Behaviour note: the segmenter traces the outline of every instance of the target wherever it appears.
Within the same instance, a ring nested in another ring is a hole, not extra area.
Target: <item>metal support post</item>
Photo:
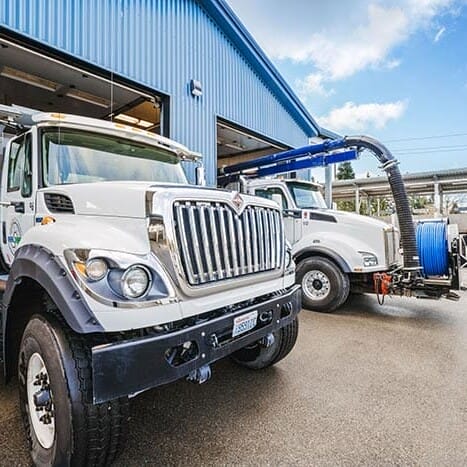
[[[332,174],[333,170],[331,165],[329,165],[325,167],[325,198],[326,204],[328,208],[332,208],[332,186],[333,176]]]
[[[435,214],[439,216],[442,214],[442,204],[441,206],[442,201],[440,191],[439,183],[435,181],[434,186],[434,200]]]
[[[359,188],[360,187],[356,186],[355,191],[355,212],[358,214],[360,211],[360,193]]]

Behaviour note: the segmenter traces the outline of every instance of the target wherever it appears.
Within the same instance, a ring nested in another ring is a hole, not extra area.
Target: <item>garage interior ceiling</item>
[[[9,105],[13,104],[49,112],[62,112],[103,119],[113,119],[160,134],[160,106],[155,97],[137,91],[102,78],[34,52],[0,38],[0,103]]]
[[[223,121],[217,121],[217,149],[218,167],[219,167],[249,160],[254,158],[288,149],[286,146],[263,139],[259,136],[252,133],[245,129],[241,129],[233,125],[228,124]]]

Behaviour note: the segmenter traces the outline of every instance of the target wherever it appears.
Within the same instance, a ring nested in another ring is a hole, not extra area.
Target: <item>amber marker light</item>
[[[81,262],[74,262],[74,265],[76,269],[81,275],[85,277],[87,276],[86,271],[86,267],[85,263]]]
[[[53,217],[49,216],[46,216],[42,219],[41,224],[42,225],[46,225],[55,223],[55,219]]]

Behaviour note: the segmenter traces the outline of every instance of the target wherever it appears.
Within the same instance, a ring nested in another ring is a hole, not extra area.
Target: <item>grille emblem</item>
[[[237,211],[239,211],[242,209],[244,202],[243,198],[242,197],[239,192],[236,192],[233,197],[232,200],[232,202]]]

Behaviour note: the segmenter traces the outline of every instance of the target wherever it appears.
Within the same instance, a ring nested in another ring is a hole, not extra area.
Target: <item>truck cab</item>
[[[328,312],[336,309],[344,303],[351,291],[373,291],[373,273],[387,271],[400,262],[398,231],[392,226],[372,218],[338,210],[328,209],[321,193],[319,184],[295,179],[252,179],[246,181],[248,193],[278,202],[282,209],[287,240],[291,243],[293,256],[297,264],[297,282],[302,284],[302,294],[304,306],[311,309]]]
[[[142,391],[183,378],[201,384],[210,378],[212,362],[228,356],[242,366],[256,370],[275,364],[291,351],[297,338],[300,289],[295,284],[295,266],[286,243],[281,213],[276,204],[263,198],[188,184],[181,162],[199,163],[200,155],[169,139],[122,124],[70,115],[33,112],[0,107],[0,116],[9,130],[15,132],[5,147],[0,193],[1,252],[8,279],[1,279],[0,349],[7,381],[17,375],[22,415],[34,465],[107,465],[122,451],[129,418],[128,400]]]

